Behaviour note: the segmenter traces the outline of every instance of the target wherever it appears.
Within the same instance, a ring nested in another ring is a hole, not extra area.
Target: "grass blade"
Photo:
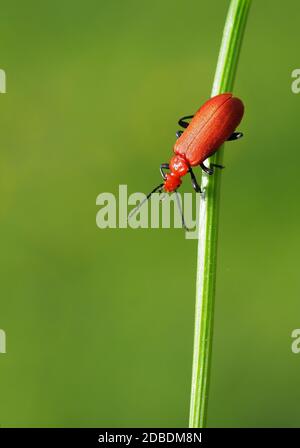
[[[206,424],[209,380],[209,371],[211,355],[213,319],[216,273],[217,238],[221,172],[217,169],[213,177],[203,174],[201,187],[204,192],[200,199],[199,233],[198,248],[196,299],[194,344],[190,416],[189,427],[194,428],[203,428]],[[231,0],[225,26],[212,91],[212,96],[222,93],[232,91],[242,41],[251,0]],[[210,159],[211,163],[222,164],[223,156],[223,147]]]

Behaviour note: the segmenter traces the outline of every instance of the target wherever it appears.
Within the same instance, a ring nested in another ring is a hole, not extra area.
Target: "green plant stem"
[[[189,427],[194,428],[205,427],[207,412],[210,361],[211,357],[213,320],[216,273],[216,261],[219,205],[220,191],[221,170],[216,170],[213,176],[203,174],[201,186],[203,192],[200,196],[200,205],[197,272],[195,326],[191,397]],[[251,0],[232,0],[229,9],[225,25],[212,91],[212,96],[222,93],[232,91],[243,36]],[[223,156],[223,146],[214,156],[210,158],[210,162],[222,164]]]

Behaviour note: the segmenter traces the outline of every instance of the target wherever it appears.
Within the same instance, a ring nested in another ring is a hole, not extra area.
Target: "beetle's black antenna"
[[[188,231],[192,230],[188,228],[185,222],[185,221],[182,208],[179,194],[177,190],[174,191],[178,208],[181,215],[182,220],[182,224],[183,228],[187,231]]]
[[[156,187],[147,195],[145,199],[144,199],[139,203],[137,207],[136,207],[130,212],[128,216],[128,220],[130,220],[138,211],[146,201],[150,198],[152,194],[159,190],[159,193],[163,192],[162,191],[162,187],[164,186],[164,182]]]

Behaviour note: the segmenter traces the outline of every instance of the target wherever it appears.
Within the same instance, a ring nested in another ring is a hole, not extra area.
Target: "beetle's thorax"
[[[177,189],[181,184],[181,178],[188,172],[189,168],[189,164],[183,155],[174,155],[171,159],[169,165],[170,173],[166,174],[164,185],[164,191],[171,192]]]

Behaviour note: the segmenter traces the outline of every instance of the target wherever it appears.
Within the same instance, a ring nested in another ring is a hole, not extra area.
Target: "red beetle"
[[[182,177],[188,173],[190,174],[193,187],[197,192],[202,192],[191,167],[199,165],[205,173],[211,175],[214,171],[214,167],[223,168],[221,165],[211,164],[209,168],[204,165],[204,161],[215,153],[222,144],[228,140],[235,140],[241,138],[243,134],[240,132],[234,132],[241,121],[244,111],[244,107],[242,101],[234,96],[230,93],[224,93],[211,98],[202,105],[194,116],[186,116],[180,119],[178,124],[187,130],[176,132],[177,140],[174,146],[174,151],[175,155],[171,158],[170,162],[161,164],[160,169],[164,182],[157,187],[147,195],[147,200],[156,191],[175,192],[182,182]],[[170,169],[169,173],[164,172],[165,169]],[[188,119],[192,119],[189,124],[186,120]],[[139,209],[144,201],[138,206]]]
[[[185,131],[177,131],[177,140],[174,146],[174,155],[168,164],[161,164],[161,173],[165,181],[157,189],[162,188],[168,192],[175,191],[181,184],[181,178],[189,172],[191,176],[193,188],[197,191],[201,191],[191,168],[198,165],[208,174],[213,174],[213,168],[208,168],[204,165],[204,161],[215,153],[222,144],[227,140],[235,140],[242,137],[242,133],[238,132],[234,132],[241,121],[244,111],[244,107],[242,101],[234,96],[230,93],[224,93],[211,98],[198,110],[194,116],[183,117],[179,122],[182,127],[187,128]],[[163,169],[170,169],[170,173],[165,174]],[[189,124],[184,120],[192,118]]]

